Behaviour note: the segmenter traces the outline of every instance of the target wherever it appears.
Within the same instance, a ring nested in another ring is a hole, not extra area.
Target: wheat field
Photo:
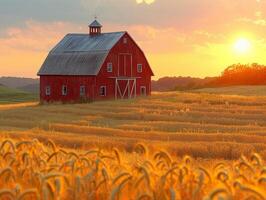
[[[265,199],[266,193],[265,175],[266,145],[266,96],[245,96],[197,93],[168,92],[170,93],[155,93],[150,97],[133,100],[96,102],[91,104],[64,104],[40,105],[36,102],[19,104],[4,105],[0,106],[0,130],[2,141],[1,153],[2,157],[1,168],[3,173],[2,181],[6,181],[1,193],[7,199],[17,199],[26,192],[22,198],[51,199]],[[27,183],[29,179],[36,181],[36,173],[40,184],[36,186],[36,182]],[[27,168],[25,177],[21,175],[21,170]],[[45,176],[51,177],[47,182],[43,180]],[[12,159],[17,165],[9,166]]]
[[[253,152],[259,153],[265,160],[266,156],[266,97],[250,96],[241,96],[185,93],[170,92],[168,93],[154,93],[150,98],[141,98],[134,100],[97,102],[90,104],[70,104],[38,105],[38,103],[29,103],[5,105],[0,106],[0,127],[1,133],[9,137],[20,137],[37,138],[41,141],[51,139],[57,143],[72,148],[83,148],[100,147],[111,148],[114,146],[124,148],[130,150],[136,143],[141,142],[145,143],[150,148],[163,148],[177,156],[183,156],[188,154],[196,158],[215,159],[238,159],[242,154],[246,155]]]
[[[204,199],[208,200],[217,199],[265,199],[266,189],[266,166],[261,157],[257,154],[252,154],[249,158],[242,156],[238,161],[232,162],[213,162],[211,166],[205,167],[201,165],[188,155],[181,158],[172,157],[168,152],[161,150],[156,152],[152,155],[144,144],[136,144],[131,153],[127,153],[114,148],[108,151],[102,149],[76,150],[61,148],[49,140],[45,145],[36,139],[28,141],[24,140],[15,141],[7,139],[2,139],[0,150],[1,154],[0,191],[0,199],[17,199],[21,200],[40,199],[46,200],[55,199],[109,199],[113,200],[122,199],[154,199],[158,200],[171,199],[189,200],[192,199],[197,200]]]

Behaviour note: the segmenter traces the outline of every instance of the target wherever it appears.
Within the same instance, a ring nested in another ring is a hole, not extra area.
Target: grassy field
[[[13,89],[1,86],[0,87],[0,104],[4,104],[17,103],[33,101],[38,101],[38,94],[34,94],[25,92],[17,89]]]
[[[88,104],[69,104],[38,105],[38,102],[27,102],[15,104],[0,104],[0,151],[1,155],[0,186],[0,199],[10,197],[20,199],[62,199],[139,199],[218,199],[241,199],[245,198],[254,199],[265,199],[266,193],[265,188],[266,173],[265,169],[266,149],[266,96],[249,96],[196,93],[171,92],[167,93],[153,93],[152,97],[120,101],[105,101]]]
[[[220,94],[231,95],[236,95],[253,96],[266,96],[266,86],[231,86],[231,87],[213,88],[206,88],[194,90],[191,92],[204,93]]]

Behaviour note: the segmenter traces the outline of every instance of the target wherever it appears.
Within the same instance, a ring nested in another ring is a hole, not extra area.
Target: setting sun
[[[236,53],[241,54],[245,54],[249,52],[251,48],[251,43],[248,39],[242,38],[241,38],[237,40],[234,45],[234,49]]]
[[[155,0],[136,0],[136,1],[138,4],[145,3],[149,5],[150,4],[154,3]]]

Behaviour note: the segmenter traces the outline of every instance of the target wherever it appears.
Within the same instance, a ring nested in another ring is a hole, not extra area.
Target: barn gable
[[[150,65],[149,61],[148,61],[144,52],[136,42],[127,31],[125,34],[125,35],[130,38],[130,40],[134,43],[138,50],[142,53],[143,57],[145,60],[148,66],[149,72],[150,70],[150,75],[153,76],[154,76],[154,73]]]
[[[106,33],[97,35],[79,34],[69,34],[64,37],[50,52],[38,73],[38,75],[97,75],[101,67],[104,62],[110,51],[114,46],[123,36],[127,32],[117,32],[113,33]]]

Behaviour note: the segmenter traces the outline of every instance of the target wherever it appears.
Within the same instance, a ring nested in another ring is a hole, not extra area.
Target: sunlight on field
[[[130,149],[138,142],[144,142],[149,148],[164,148],[174,155],[181,156],[188,154],[196,158],[217,159],[237,159],[243,154],[247,155],[252,152],[259,152],[263,158],[266,158],[266,97],[229,96],[225,95],[182,93],[168,92],[170,93],[155,93],[152,97],[134,100],[118,101],[110,101],[96,102],[91,104],[49,105],[43,105],[39,106],[33,105],[5,110],[1,110],[0,117],[0,127],[1,133],[11,137],[17,137],[30,138],[35,137],[39,139],[49,138],[66,147],[84,147],[88,148],[95,145],[106,148],[112,148],[113,146]]]
[[[217,94],[234,95],[254,96],[266,96],[266,86],[231,86],[229,87],[211,88],[206,88],[193,90],[192,92],[207,93]]]
[[[40,103],[36,102],[26,102],[24,103],[7,104],[3,104],[1,105],[0,103],[0,110],[8,110],[16,108],[19,108],[31,106],[36,106]]]
[[[266,168],[265,163],[258,154],[252,154],[248,157],[242,156],[236,161],[221,161],[217,160],[200,163],[189,156],[180,157],[172,156],[165,150],[156,150],[153,152],[144,145],[140,143],[135,145],[130,152],[113,148],[108,150],[99,148],[89,149],[68,149],[58,146],[53,142],[47,139],[43,144],[36,139],[30,140],[11,140],[2,138],[0,141],[1,160],[1,164],[0,183],[2,190],[0,190],[0,199],[22,199],[26,200],[39,199],[47,200],[52,199],[91,199],[104,200],[108,199],[112,200],[123,199],[159,199],[157,200],[176,199],[193,199],[197,200],[204,199],[208,200],[217,199],[245,199],[243,198],[263,200],[266,193]]]
[[[62,104],[40,105],[33,103],[6,105],[0,106],[0,144],[1,161],[0,184],[4,188],[0,192],[0,199],[16,196],[20,199],[53,199],[58,196],[62,199],[175,199],[193,199],[197,200],[206,199],[265,199],[266,177],[265,165],[266,153],[266,97],[252,96],[236,96],[201,93],[189,93],[170,92],[166,93],[154,93],[150,98],[140,98],[133,100],[96,102],[91,104]]]

